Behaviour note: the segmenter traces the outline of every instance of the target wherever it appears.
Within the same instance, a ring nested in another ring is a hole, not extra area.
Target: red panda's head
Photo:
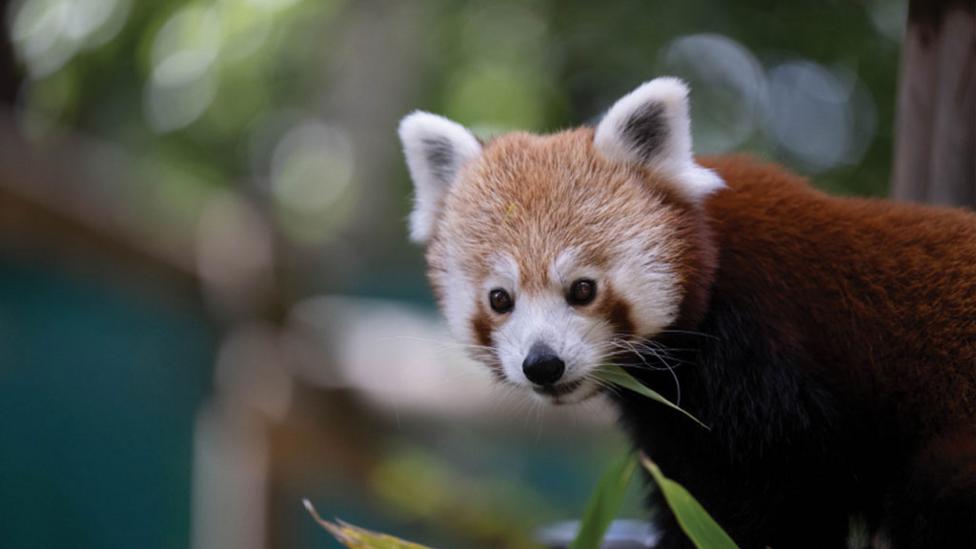
[[[719,176],[695,163],[691,153],[686,86],[677,79],[661,78],[646,83],[618,101],[595,129],[582,128],[545,136],[511,133],[482,144],[462,126],[433,114],[415,112],[402,120],[399,131],[416,192],[410,227],[412,240],[426,245],[430,280],[454,337],[470,345],[473,355],[493,369],[500,380],[529,388],[557,403],[580,401],[598,392],[598,385],[591,377],[592,370],[638,340],[655,336],[695,309],[703,299],[714,263],[701,208],[704,197],[724,185]]]

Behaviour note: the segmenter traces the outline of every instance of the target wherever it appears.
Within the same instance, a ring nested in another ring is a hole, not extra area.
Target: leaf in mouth
[[[645,386],[620,366],[618,365],[608,364],[601,366],[594,371],[595,377],[601,381],[621,387],[637,393],[670,407],[682,413],[700,425],[707,430],[711,429],[691,414],[670,401],[655,391]]]

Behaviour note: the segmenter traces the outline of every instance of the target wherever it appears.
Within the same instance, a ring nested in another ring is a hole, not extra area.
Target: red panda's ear
[[[462,166],[481,154],[481,145],[471,133],[460,125],[443,117],[417,110],[405,117],[400,123],[398,133],[401,140],[409,171],[415,187],[414,208],[410,216],[410,235],[412,240],[424,244],[430,237],[437,219],[445,191],[456,178]]]
[[[594,139],[595,149],[611,161],[640,165],[664,174],[677,188],[680,193],[693,202],[700,202],[709,194],[723,187],[725,183],[715,173],[696,164],[692,154],[687,86],[678,78],[662,77],[647,82],[619,100],[612,106],[597,127]]]

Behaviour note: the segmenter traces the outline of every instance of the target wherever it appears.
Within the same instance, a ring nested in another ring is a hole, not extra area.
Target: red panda
[[[548,403],[573,403],[601,395],[614,401],[633,443],[694,494],[742,547],[845,547],[852,516],[869,527],[872,545],[899,547],[976,547],[976,215],[967,211],[825,195],[785,170],[744,157],[697,159],[692,155],[686,85],[674,78],[659,78],[646,83],[613,105],[598,125],[543,136],[512,132],[482,144],[464,127],[436,115],[416,111],[402,120],[399,133],[416,193],[410,225],[412,239],[425,245],[431,285],[451,330],[504,383],[519,386]],[[595,367],[615,362],[710,426],[707,431],[671,409],[625,391],[607,391],[594,376]],[[664,548],[688,545],[670,516],[660,513]]]

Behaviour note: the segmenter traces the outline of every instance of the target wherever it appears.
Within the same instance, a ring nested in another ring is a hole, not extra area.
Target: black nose
[[[558,381],[564,372],[565,368],[565,364],[555,353],[551,348],[541,342],[537,342],[531,348],[523,363],[523,371],[528,380],[539,385],[550,385]]]

